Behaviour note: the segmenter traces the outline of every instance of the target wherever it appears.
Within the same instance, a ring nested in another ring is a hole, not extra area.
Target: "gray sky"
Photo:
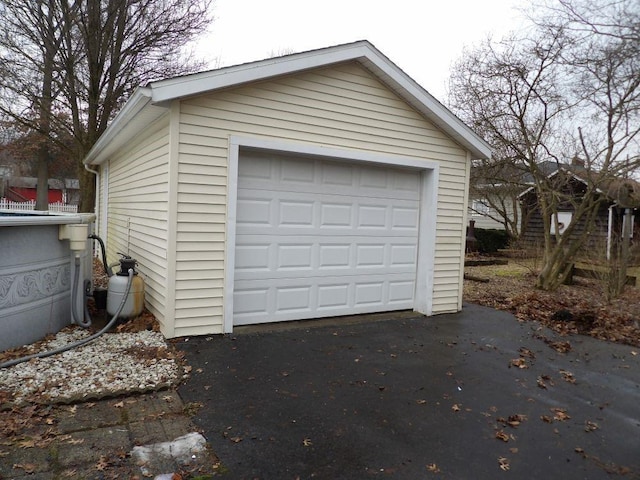
[[[214,11],[215,18],[210,35],[201,42],[198,49],[210,62],[210,68],[227,66],[266,58],[283,53],[297,52],[360,40],[368,40],[439,100],[445,100],[446,84],[451,64],[460,56],[464,47],[478,42],[490,34],[497,38],[520,26],[522,15],[515,7],[528,3],[526,0],[344,0],[215,0]]]

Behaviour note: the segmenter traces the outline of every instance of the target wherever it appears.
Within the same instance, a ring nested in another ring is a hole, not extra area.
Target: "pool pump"
[[[113,315],[117,312],[121,303],[125,302],[119,314],[119,318],[132,318],[137,316],[142,313],[144,306],[144,281],[135,268],[137,261],[126,254],[120,253],[121,257],[119,261],[120,266],[120,270],[109,278],[107,293],[107,302],[106,309],[108,314]],[[127,287],[130,280],[129,275],[130,269],[132,272],[131,284],[127,293]]]

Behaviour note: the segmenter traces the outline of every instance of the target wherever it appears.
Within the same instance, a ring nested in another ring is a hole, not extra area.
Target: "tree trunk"
[[[37,170],[36,203],[35,208],[36,210],[47,211],[49,207],[48,194],[49,164],[49,154],[48,147],[45,141],[39,149],[37,163]]]

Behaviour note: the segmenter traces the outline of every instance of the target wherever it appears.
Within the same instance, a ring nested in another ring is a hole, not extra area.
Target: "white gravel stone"
[[[181,379],[182,369],[168,349],[164,338],[160,332],[142,331],[135,333],[107,333],[90,343],[60,354],[33,360],[0,370],[0,388],[13,392],[16,401],[30,400],[59,402],[63,403],[112,395],[152,390],[175,384]],[[60,332],[50,341],[32,347],[33,353],[51,350],[77,341],[89,335],[86,330],[78,328],[71,331]]]

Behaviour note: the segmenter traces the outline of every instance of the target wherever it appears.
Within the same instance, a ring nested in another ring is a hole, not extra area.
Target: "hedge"
[[[495,253],[500,249],[506,249],[509,245],[509,236],[505,230],[476,228],[474,232],[477,243],[478,252],[488,254]]]

